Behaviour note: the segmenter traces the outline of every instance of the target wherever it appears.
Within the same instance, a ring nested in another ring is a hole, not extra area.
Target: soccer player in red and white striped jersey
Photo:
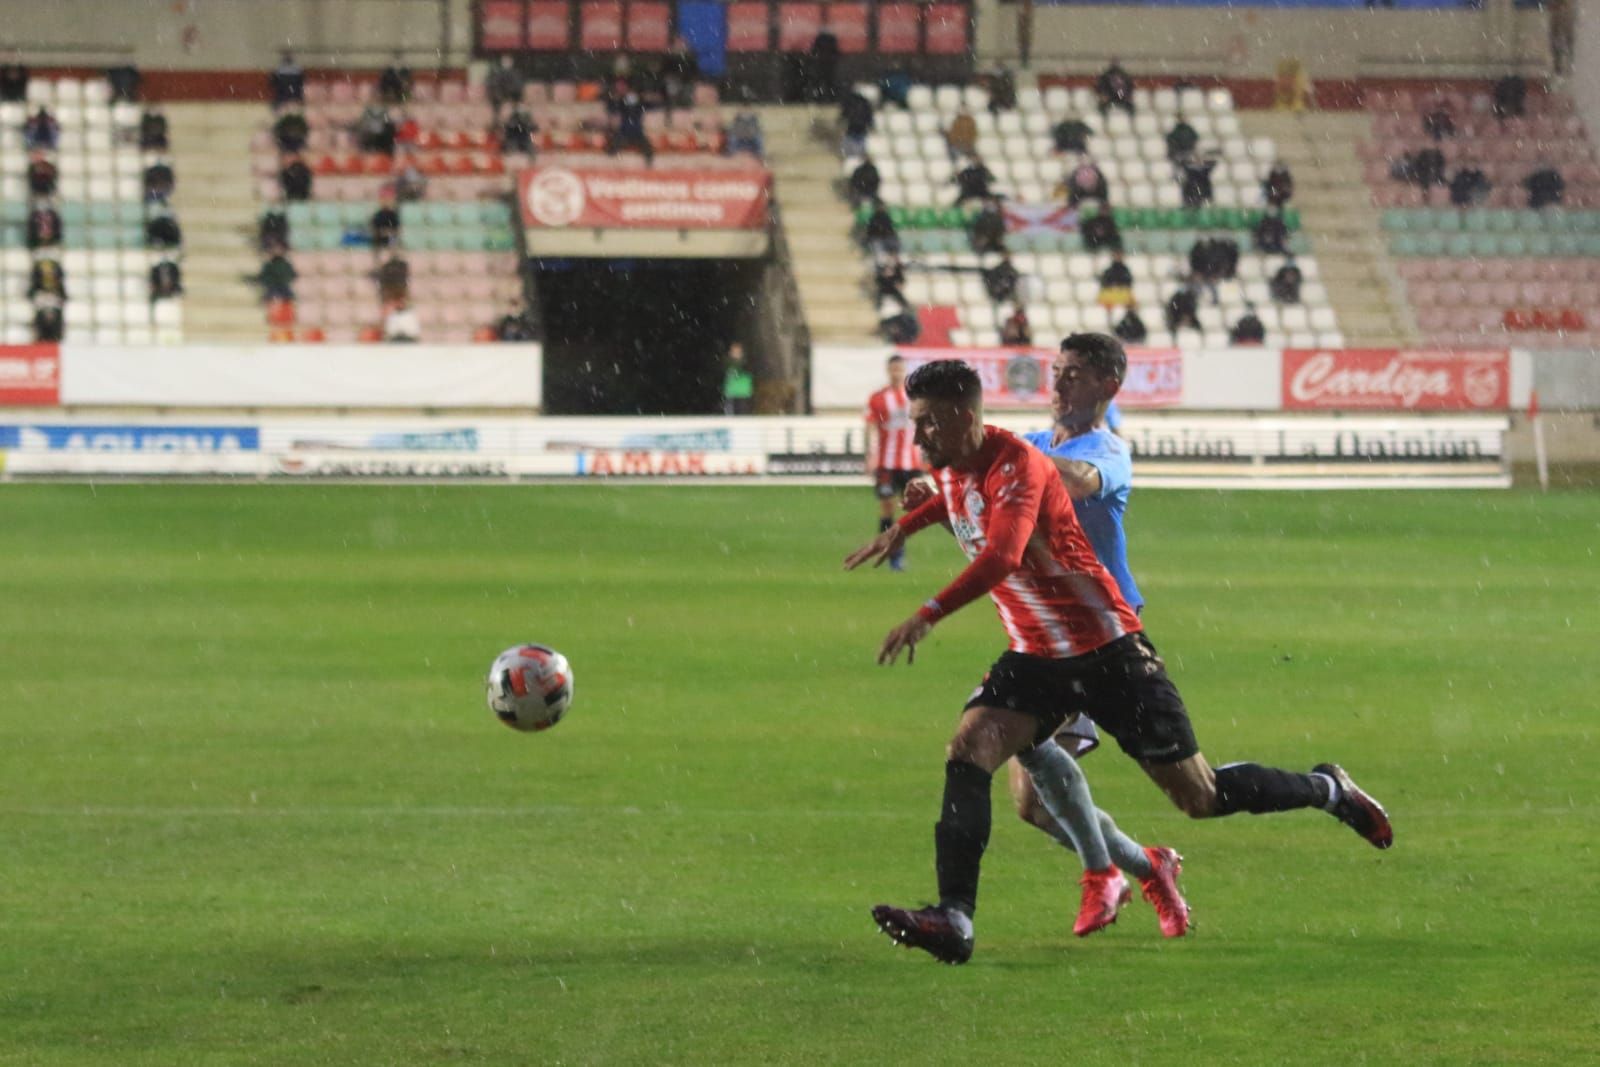
[[[905,373],[903,358],[895,354],[889,358],[887,365],[889,384],[869,396],[865,414],[867,437],[867,465],[879,503],[879,532],[887,530],[894,522],[894,504],[909,483],[921,473],[904,383]],[[903,552],[898,551],[888,560],[892,570],[903,570]]]
[[[958,360],[924,364],[906,383],[918,446],[938,476],[940,492],[844,560],[847,570],[885,559],[917,530],[947,521],[971,562],[953,582],[884,638],[877,660],[892,665],[903,650],[909,657],[938,621],[986,593],[994,600],[1011,642],[968,702],[949,746],[942,814],[935,833],[940,904],[916,911],[879,904],[872,912],[880,928],[901,944],[924,949],[946,963],[969,960],[979,868],[989,835],[991,776],[1005,762],[1047,739],[1073,715],[1089,714],[1183,811],[1197,818],[1322,806],[1380,849],[1393,843],[1387,814],[1334,764],[1321,764],[1309,775],[1244,762],[1212,769],[1200,752],[1185,706],[1142,626],[1093,552],[1054,463],[1016,437],[982,422],[982,384],[974,370]]]

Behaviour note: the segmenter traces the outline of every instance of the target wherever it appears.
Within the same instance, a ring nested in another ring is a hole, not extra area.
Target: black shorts
[[[875,493],[879,499],[892,499],[903,494],[905,487],[924,472],[917,470],[875,468]]]
[[[1093,652],[1069,659],[1054,659],[1007,651],[1000,656],[965,707],[995,706],[1023,712],[1040,720],[1035,742],[1051,736],[1075,715],[1086,715],[1116,740],[1120,748],[1133,759],[1155,763],[1177,763],[1200,751],[1182,698],[1166,675],[1163,662],[1143,632],[1126,635]]]

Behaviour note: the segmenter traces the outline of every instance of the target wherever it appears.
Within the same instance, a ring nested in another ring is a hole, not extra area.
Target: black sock
[[[1216,768],[1217,815],[1227,815],[1242,812],[1258,814],[1324,806],[1329,798],[1326,785],[1315,776],[1249,763],[1236,763]]]
[[[888,530],[893,523],[892,518],[881,517],[878,521],[878,529],[880,533]]]
[[[936,870],[941,906],[958,908],[970,917],[974,912],[981,859],[986,847],[991,827],[991,774],[966,761],[951,760],[946,763],[946,780],[940,821],[935,828],[936,850]]]

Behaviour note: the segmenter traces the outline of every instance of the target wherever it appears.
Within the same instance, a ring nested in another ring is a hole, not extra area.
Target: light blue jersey
[[[1111,430],[1115,432],[1120,431],[1122,424],[1122,415],[1116,402],[1113,398],[1109,403],[1104,420],[1106,426]]]
[[[1052,445],[1054,430],[1036,431],[1023,435],[1024,440],[1048,455],[1088,463],[1099,470],[1101,489],[1094,497],[1074,501],[1076,513],[1096,555],[1115,581],[1128,605],[1138,610],[1143,601],[1128,565],[1123,520],[1130,494],[1132,473],[1131,454],[1128,444],[1109,429],[1102,427],[1081,435],[1068,438],[1058,445]]]

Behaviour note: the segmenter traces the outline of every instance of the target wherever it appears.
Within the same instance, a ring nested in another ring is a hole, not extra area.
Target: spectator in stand
[[[502,55],[486,76],[485,83],[486,95],[491,107],[494,120],[499,121],[501,110],[509,105],[514,107],[520,102],[525,84],[523,76],[510,55]]]
[[[1108,186],[1105,176],[1092,158],[1086,156],[1071,170],[1058,192],[1062,192],[1066,196],[1069,206],[1076,207],[1086,201],[1105,203],[1108,198]]]
[[[24,102],[27,97],[27,90],[30,77],[28,69],[17,62],[0,67],[0,102]]]
[[[1129,306],[1122,317],[1116,323],[1113,328],[1114,335],[1127,344],[1142,344],[1148,339],[1148,330],[1135,306]]]
[[[1199,142],[1199,135],[1180,112],[1176,117],[1175,125],[1164,135],[1168,159],[1174,162],[1190,157],[1194,152]]]
[[[1422,126],[1425,134],[1437,142],[1456,136],[1456,128],[1453,114],[1446,103],[1440,102],[1425,114],[1422,120]]]
[[[874,208],[865,225],[863,232],[863,239],[869,252],[875,255],[882,255],[892,253],[898,254],[900,247],[897,231],[892,217],[882,200],[874,201]]]
[[[421,127],[416,118],[406,109],[401,109],[395,131],[395,142],[396,152],[403,152],[409,154],[415,151],[421,136]]]
[[[396,50],[392,63],[381,73],[378,85],[378,93],[383,102],[392,105],[408,103],[412,91],[413,77],[411,69],[406,65],[402,51]]]
[[[112,102],[137,102],[141,97],[142,75],[133,64],[123,64],[108,68],[106,74]]]
[[[987,200],[995,196],[991,188],[993,175],[978,157],[974,156],[966,166],[956,173],[954,179],[958,188],[954,206],[959,207],[969,200]]]
[[[1005,251],[1006,222],[998,199],[992,197],[985,201],[984,206],[972,219],[969,230],[971,248],[974,252],[982,254]]]
[[[809,60],[810,79],[808,99],[823,103],[830,103],[838,99],[838,67],[840,56],[840,45],[837,37],[825,22],[814,39],[810,49]]]
[[[1176,290],[1168,300],[1165,311],[1166,328],[1175,340],[1181,329],[1202,330],[1198,317],[1198,293],[1192,284],[1186,283]]]
[[[1474,162],[1464,160],[1449,184],[1450,203],[1457,208],[1466,208],[1479,205],[1488,197],[1491,185],[1484,171],[1477,167]]]
[[[1086,250],[1121,250],[1123,246],[1120,230],[1111,211],[1102,210],[1080,223],[1080,236]]]
[[[1263,198],[1269,206],[1280,209],[1292,199],[1294,192],[1294,179],[1287,165],[1280,160],[1276,160],[1268,172],[1262,183]]]
[[[982,278],[985,290],[991,300],[997,304],[1015,300],[1021,276],[1011,260],[1009,252],[1002,249],[1000,262],[982,269]]]
[[[534,148],[533,139],[539,128],[535,120],[524,107],[518,104],[511,110],[502,127],[500,149],[503,154],[521,154],[532,155]]]
[[[360,149],[364,152],[380,153],[393,156],[397,127],[388,109],[377,102],[371,102],[364,109],[353,128]]]
[[[502,342],[524,342],[537,340],[537,332],[519,299],[513,298],[508,304],[506,312],[499,320],[495,327],[496,338]]]
[[[1428,148],[1419,151],[1401,162],[1409,161],[1409,179],[1421,187],[1426,196],[1433,185],[1447,185],[1445,177],[1445,157],[1439,148]]]
[[[175,173],[169,163],[159,158],[155,163],[145,169],[143,177],[144,199],[148,202],[167,203],[175,189]]]
[[[644,106],[637,92],[628,91],[619,102],[613,120],[613,126],[606,148],[607,155],[616,155],[621,149],[632,148],[639,150],[644,157],[647,165],[653,165],[654,149],[644,128]]]
[[[1017,107],[1017,93],[1014,75],[1007,67],[1000,65],[988,74],[985,79],[990,98],[988,107],[991,113],[997,115],[1005,111],[1014,111]]]
[[[373,247],[378,250],[388,249],[399,241],[401,232],[401,218],[395,206],[393,193],[383,196],[379,207],[370,218],[370,233]]]
[[[1134,113],[1133,92],[1133,80],[1121,66],[1119,59],[1113,58],[1107,69],[1098,77],[1095,88],[1099,103],[1099,110],[1104,118],[1112,107],[1121,108],[1131,117]]]
[[[64,318],[59,303],[40,303],[36,308],[34,318],[34,335],[36,343],[49,343],[62,341],[64,337]]]
[[[1528,206],[1532,209],[1540,209],[1551,206],[1559,206],[1563,200],[1565,188],[1565,181],[1559,172],[1547,161],[1541,161],[1541,166],[1526,177],[1523,184],[1529,195]]]
[[[305,75],[291,51],[286,50],[281,53],[279,65],[269,76],[269,88],[275,108],[281,108],[290,104],[303,106],[305,99]]]
[[[875,126],[875,117],[872,103],[858,91],[852,89],[844,98],[840,107],[840,118],[842,126],[841,153],[848,158],[864,155],[866,150],[866,139]]]
[[[141,115],[138,137],[141,150],[149,152],[166,152],[169,148],[169,139],[168,122],[161,108],[147,107]]]
[[[962,157],[972,157],[976,155],[977,148],[978,130],[975,119],[966,108],[961,108],[945,132],[946,145],[951,161],[955,162]]]
[[[1088,142],[1093,133],[1092,128],[1076,116],[1069,116],[1056,124],[1052,131],[1055,151],[1059,153],[1073,153],[1084,154],[1089,151]]]
[[[258,225],[258,249],[264,252],[276,245],[280,244],[287,249],[289,244],[290,230],[288,218],[280,206],[274,205],[261,216]]]
[[[1026,347],[1032,345],[1031,327],[1023,305],[1017,303],[1014,307],[1013,313],[1003,322],[1000,333],[1000,342],[1002,346],[1017,347]]]
[[[882,75],[879,81],[880,100],[883,105],[893,104],[904,110],[910,110],[909,93],[914,83],[910,75],[902,68],[897,67]]]
[[[1521,76],[1513,73],[1502,78],[1495,83],[1492,93],[1492,103],[1494,116],[1502,122],[1508,118],[1523,117],[1525,113],[1527,89],[1527,83]]]
[[[1264,344],[1266,335],[1264,324],[1256,313],[1253,305],[1247,304],[1245,312],[1230,330],[1229,339],[1231,344],[1241,346],[1254,346]]]
[[[422,173],[415,156],[407,156],[395,177],[394,194],[397,201],[401,203],[412,202],[423,199],[426,193],[428,178]]]
[[[40,296],[54,297],[58,301],[64,301],[68,298],[63,271],[59,262],[53,258],[42,257],[34,261],[30,274],[30,283],[26,294],[30,301],[37,301]]]
[[[1099,277],[1100,288],[1097,300],[1100,305],[1108,308],[1132,306],[1134,300],[1133,291],[1134,278],[1131,271],[1125,263],[1121,251],[1112,253],[1112,260]]]
[[[850,175],[847,186],[852,208],[859,208],[862,203],[876,201],[881,187],[881,178],[877,167],[870,158],[863,158]]]
[[[263,301],[294,301],[295,297],[293,285],[297,277],[297,272],[285,253],[286,249],[280,245],[270,250],[263,260],[262,266],[255,280],[263,287]]]
[[[887,298],[896,300],[902,303],[908,303],[903,291],[906,271],[897,253],[877,258],[874,274],[875,301],[880,302]]]
[[[390,254],[376,270],[374,276],[378,286],[380,303],[386,306],[398,304],[409,300],[409,286],[410,270],[409,263],[398,254]]]
[[[1299,304],[1301,300],[1301,289],[1303,281],[1303,273],[1291,258],[1274,273],[1268,284],[1269,291],[1275,303],[1282,304]]]
[[[741,109],[735,115],[726,132],[725,154],[730,156],[743,152],[759,160],[764,156],[764,138],[759,119],[755,113],[748,109]]]
[[[301,111],[290,110],[282,113],[274,123],[272,131],[275,142],[280,152],[289,153],[296,153],[304,150],[309,138],[309,124]]]
[[[33,197],[49,198],[55,195],[58,183],[58,170],[42,151],[31,154],[27,172],[27,178],[30,192]]]
[[[1187,208],[1193,209],[1201,207],[1212,202],[1214,193],[1211,175],[1217,164],[1216,158],[1199,158],[1191,156],[1176,162],[1180,172],[1179,178],[1183,205]]]
[[[146,231],[146,247],[157,249],[175,249],[182,245],[181,229],[174,213],[163,205],[147,216]]]
[[[1283,254],[1287,252],[1290,233],[1281,213],[1273,209],[1263,214],[1253,230],[1253,244],[1256,251],[1269,254]]]
[[[172,258],[164,257],[151,267],[149,275],[150,296],[152,301],[173,298],[183,293],[181,271],[177,263]]]
[[[298,154],[289,156],[279,173],[279,181],[285,201],[306,201],[311,198],[313,179],[313,171]]]
[[[916,315],[905,302],[891,300],[881,303],[879,309],[879,328],[881,333],[890,344],[907,345],[915,343],[921,334],[921,325]]]
[[[662,71],[664,92],[668,108],[688,109],[693,106],[694,89],[700,79],[700,68],[697,55],[685,37],[680,34],[673,38],[671,48],[665,58]]]
[[[30,151],[52,151],[56,149],[59,137],[59,122],[42,106],[23,124],[23,136],[25,148]]]
[[[730,345],[727,355],[723,389],[723,414],[731,416],[751,415],[754,410],[754,379],[745,357],[742,344],[735,342]]]
[[[54,247],[60,244],[62,239],[62,224],[60,214],[45,201],[37,201],[28,216],[26,227],[26,244],[29,249]]]
[[[408,300],[402,300],[389,308],[385,316],[383,326],[383,340],[388,343],[417,343],[420,339],[422,329],[420,319]]]

